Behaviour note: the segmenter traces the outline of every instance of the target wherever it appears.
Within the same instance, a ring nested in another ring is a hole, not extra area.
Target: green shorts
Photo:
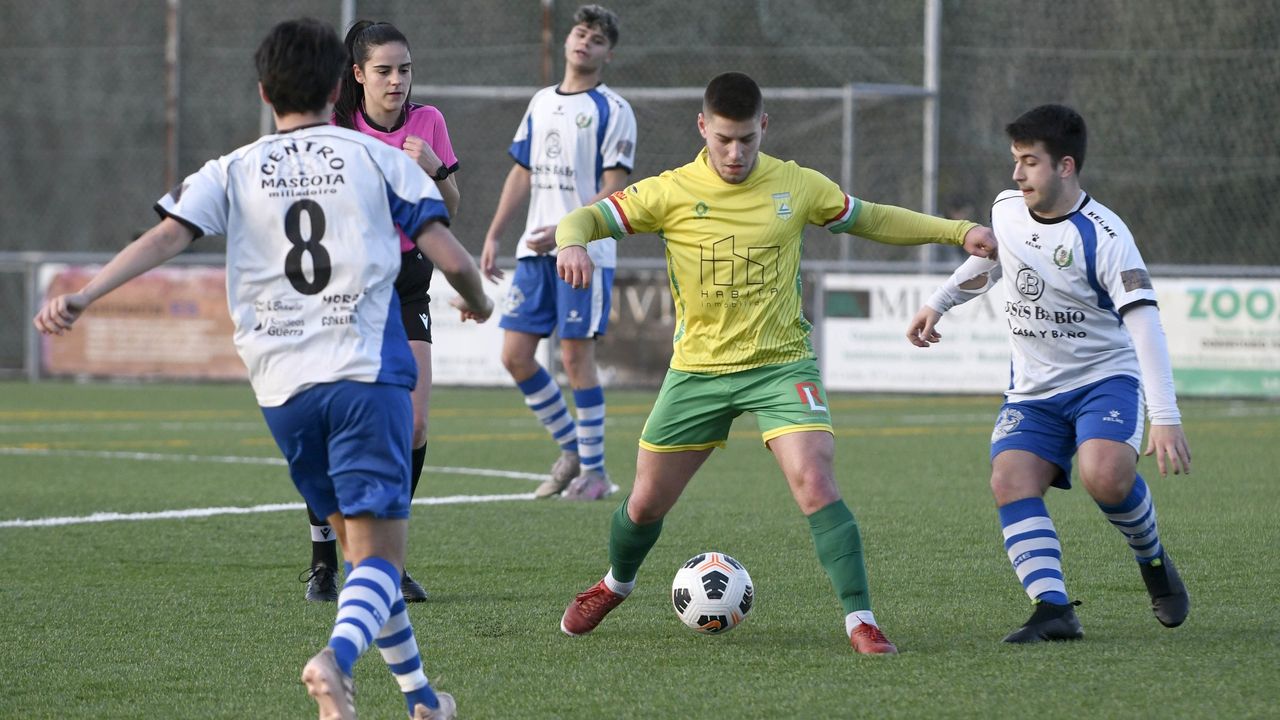
[[[788,433],[818,430],[833,433],[826,395],[816,361],[811,359],[720,375],[696,374],[669,369],[641,436],[639,446],[650,451],[663,452],[707,449],[725,446],[734,418],[746,411],[755,414],[764,442]]]

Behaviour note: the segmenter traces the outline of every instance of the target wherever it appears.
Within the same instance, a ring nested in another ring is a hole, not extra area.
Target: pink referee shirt
[[[444,165],[454,172],[458,169],[459,163],[450,141],[445,120],[441,112],[433,106],[408,103],[399,123],[391,128],[381,127],[371,122],[363,112],[363,108],[355,114],[354,121],[355,129],[362,133],[378,139],[395,148],[401,148],[405,139],[410,135],[422,138],[438,156]],[[414,249],[414,242],[400,230],[401,253]]]

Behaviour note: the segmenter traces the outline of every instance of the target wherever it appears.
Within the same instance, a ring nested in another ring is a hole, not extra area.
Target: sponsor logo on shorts
[[[503,314],[509,316],[515,316],[519,307],[525,302],[525,296],[521,289],[513,285],[509,290],[503,302]]]
[[[566,323],[576,324],[583,322],[584,319],[578,311],[575,309],[569,311],[566,318]]]
[[[810,412],[814,414],[820,414],[824,415],[828,414],[828,408],[821,394],[821,389],[813,382],[807,381],[795,384],[797,391],[802,401],[806,403]]]
[[[998,417],[995,424],[992,436],[992,443],[1013,434],[1017,434],[1017,429],[1024,416],[1022,412],[1014,408],[1004,408]]]
[[[1102,422],[1109,422],[1113,423],[1124,424],[1125,422],[1120,411],[1113,409],[1106,415],[1102,417]]]

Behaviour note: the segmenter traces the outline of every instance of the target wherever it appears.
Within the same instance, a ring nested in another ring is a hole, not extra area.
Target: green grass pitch
[[[1161,532],[1192,592],[1193,610],[1185,626],[1169,631],[1155,622],[1130,552],[1082,491],[1053,492],[1048,502],[1063,541],[1067,581],[1087,635],[1080,643],[1011,647],[999,640],[1028,616],[1030,607],[1005,558],[987,484],[987,448],[997,397],[833,396],[839,483],[862,528],[876,614],[900,657],[856,657],[843,636],[842,613],[816,557],[806,525],[749,417],[739,418],[727,450],[715,452],[669,517],[631,598],[589,637],[567,638],[557,628],[564,605],[606,571],[607,522],[619,499],[584,504],[517,499],[483,502],[477,496],[530,494],[536,482],[519,474],[546,473],[556,450],[513,390],[435,389],[428,466],[418,498],[454,498],[457,502],[415,505],[408,567],[433,596],[410,610],[432,683],[455,694],[463,718],[713,718],[1276,717],[1280,705],[1277,559],[1280,555],[1275,477],[1280,461],[1280,404],[1264,402],[1183,400],[1182,407],[1194,458],[1194,475],[1159,479],[1150,458],[1140,464],[1157,500]],[[316,713],[298,679],[303,662],[325,642],[335,606],[305,603],[298,576],[310,559],[304,511],[260,507],[299,502],[247,387],[236,385],[97,385],[0,383],[0,619],[0,718],[307,718]],[[723,637],[700,636],[680,625],[667,596],[677,566],[698,551],[720,549],[745,563],[756,585],[756,606],[743,625]],[[616,483],[630,487],[636,442],[653,394],[615,390],[608,395],[607,461]],[[375,651],[356,666],[362,718],[404,718],[403,701]],[[266,511],[158,518],[150,514],[205,508],[258,508]],[[120,513],[124,519],[84,523],[94,513]],[[79,519],[65,524],[30,524],[58,517]]]

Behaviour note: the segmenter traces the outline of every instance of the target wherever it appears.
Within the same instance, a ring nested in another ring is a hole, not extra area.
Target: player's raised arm
[[[575,209],[563,218],[558,225],[556,233],[557,257],[557,270],[561,279],[575,288],[583,288],[589,285],[594,269],[594,265],[586,250],[587,243],[593,240],[611,236],[611,232],[605,218],[597,207],[592,205]]]
[[[60,335],[71,327],[90,304],[132,279],[164,263],[189,247],[195,235],[191,229],[171,217],[167,217],[121,251],[77,293],[61,295],[50,299],[33,318],[33,325],[43,333]]]
[[[991,257],[995,255],[996,241],[990,229],[969,221],[943,219],[894,206],[858,201],[857,213],[851,224],[844,232],[886,244],[904,246],[934,243],[961,246],[972,255],[980,257]]]

